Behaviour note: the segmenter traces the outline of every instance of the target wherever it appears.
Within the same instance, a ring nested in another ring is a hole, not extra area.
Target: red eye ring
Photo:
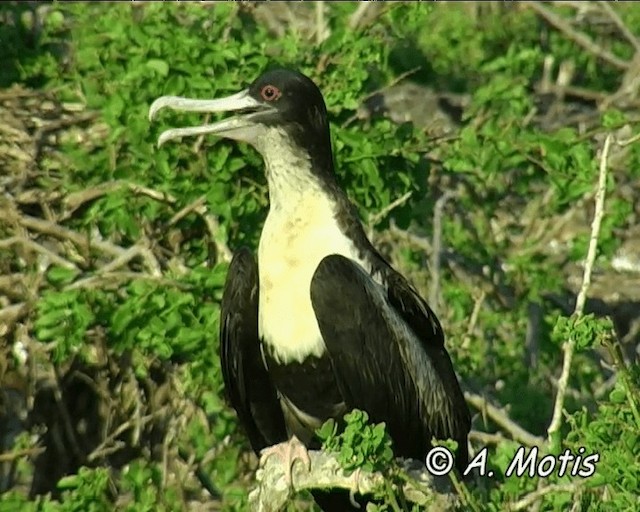
[[[281,94],[281,90],[276,87],[272,85],[265,85],[261,90],[260,94],[262,98],[266,101],[274,101],[280,98]]]

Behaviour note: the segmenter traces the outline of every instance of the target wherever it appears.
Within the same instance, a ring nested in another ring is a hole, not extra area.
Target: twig
[[[406,78],[414,74],[421,69],[421,66],[417,66],[407,71],[402,73],[396,77],[387,84],[382,87],[367,94],[359,100],[359,104],[364,104],[369,99],[378,94],[381,94],[392,87],[396,85]],[[346,127],[362,116],[358,111],[348,118],[342,123],[342,127]],[[372,2],[361,2],[364,6]]]
[[[145,195],[157,201],[173,204],[178,200],[169,193],[162,192],[137,184],[121,180],[106,183],[67,195],[63,201],[67,210],[63,218],[67,217],[83,204],[94,199],[125,187],[137,195]]]
[[[630,63],[619,58],[602,48],[585,35],[575,30],[564,20],[545,7],[539,2],[532,2],[530,1],[525,3],[534,10],[550,24],[565,34],[566,36],[584,49],[608,63],[620,69],[625,70],[630,67]]]
[[[640,133],[637,134],[628,139],[623,140],[619,141],[616,141],[616,144],[622,147],[624,147],[640,140]]]
[[[600,400],[612,390],[617,382],[618,377],[619,376],[615,373],[610,376],[601,384],[593,391],[593,396],[596,400]]]
[[[500,432],[496,433],[490,433],[474,430],[469,431],[469,440],[473,440],[478,441],[481,445],[494,444],[500,444],[505,441],[505,437]]]
[[[168,223],[168,226],[173,226],[182,219],[192,212],[200,213],[201,209],[205,204],[206,196],[202,196],[197,199],[188,205],[184,207],[174,214]]]
[[[356,30],[364,18],[366,13],[371,7],[375,5],[374,2],[361,2],[356,10],[351,14],[348,25],[350,30]]]
[[[21,302],[19,303],[13,304],[3,307],[0,311],[0,325],[4,325],[16,320],[20,317],[26,312],[27,308],[27,302]]]
[[[542,447],[544,443],[543,439],[528,432],[511,420],[506,413],[491,404],[482,396],[467,392],[464,395],[467,402],[477,408],[478,410],[483,411],[499,426],[511,435],[513,439],[528,446],[533,446]]]
[[[415,247],[422,250],[428,254],[430,254],[432,250],[432,246],[430,241],[425,237],[420,236],[405,230],[398,228],[392,220],[389,229],[390,233],[394,235],[399,238],[403,238],[404,239]]]
[[[173,279],[152,275],[147,273],[126,271],[112,272],[105,272],[100,269],[96,274],[76,281],[63,288],[69,290],[90,287],[95,287],[104,286],[108,288],[114,287],[118,288],[122,286],[122,281],[147,280],[160,284],[186,290],[190,288],[189,284],[182,283]]]
[[[55,379],[54,380],[53,392],[57,407],[58,410],[62,419],[62,425],[74,455],[80,460],[84,460],[84,456],[76,435],[76,431],[73,425],[66,403],[62,394],[61,385],[61,376],[58,368],[51,362],[54,372]]]
[[[544,496],[551,493],[564,492],[573,493],[580,485],[581,480],[567,484],[551,484],[533,491],[509,507],[510,512],[511,511],[529,510],[531,505],[542,498]]]
[[[486,292],[481,289],[479,297],[475,300],[473,309],[461,347],[463,349],[467,349],[471,342],[471,337],[476,326],[480,311],[484,302],[486,298]]]
[[[87,457],[87,462],[92,462],[118,451],[126,446],[126,443],[117,441],[117,438],[126,431],[135,428],[134,419],[130,419],[121,424],[102,441]],[[155,418],[166,412],[166,407],[165,407],[143,417],[139,420],[145,425]],[[111,442],[113,445],[109,446]]]
[[[636,399],[634,395],[637,394],[633,391],[635,378],[631,373],[624,359],[624,356],[619,341],[611,336],[607,336],[603,342],[608,351],[614,366],[626,390],[626,398],[637,426],[640,428],[640,414]]]
[[[56,254],[52,251],[34,241],[25,237],[19,236],[14,236],[0,241],[0,249],[3,249],[15,244],[18,244],[22,245],[24,249],[28,249],[42,254],[46,257],[53,263],[68,269],[77,270],[77,266],[74,264]]]
[[[540,304],[534,301],[529,301],[527,308],[527,326],[525,342],[526,353],[525,357],[525,361],[528,366],[533,369],[537,367],[539,351],[539,345],[541,326],[543,322],[543,310]]]
[[[96,273],[97,275],[114,271],[119,268],[127,264],[134,258],[142,254],[142,248],[136,245],[125,250],[125,252],[110,262],[101,267]],[[154,277],[158,277],[159,274],[154,274],[153,273]]]
[[[88,253],[89,249],[93,247],[107,254],[114,256],[119,256],[125,252],[125,249],[103,240],[90,239],[70,229],[64,227],[53,222],[25,215],[18,217],[18,222],[25,227],[64,240],[69,240],[80,247]]]
[[[607,161],[612,138],[610,133],[605,140],[600,160],[598,187],[596,192],[594,217],[591,228],[591,233],[587,256],[585,263],[582,284],[578,294],[574,311],[574,316],[579,317],[583,314],[588,291],[591,281],[591,274],[595,260],[601,223],[603,217],[607,175]],[[548,429],[548,442],[552,443],[552,438],[560,428],[564,403],[575,345],[575,340],[571,336],[563,345],[564,358],[562,372],[558,382],[558,389],[554,406],[552,420]]]
[[[607,1],[598,1],[599,6],[600,6],[613,22],[623,35],[635,48],[636,52],[640,52],[640,42],[636,36],[630,31],[619,16]]]
[[[222,495],[213,482],[207,471],[203,469],[203,461],[196,461],[193,452],[190,456],[184,448],[178,447],[178,453],[181,459],[186,463],[189,468],[194,467],[194,474],[203,487],[213,499],[220,499]]]
[[[403,205],[411,196],[413,192],[409,191],[393,201],[388,205],[378,212],[373,215],[372,216],[368,223],[370,229],[374,227],[379,223],[392,211],[396,208]]]
[[[316,24],[315,31],[315,41],[318,46],[326,39],[327,33],[326,24],[324,14],[325,9],[325,5],[324,1],[318,1],[315,5]]]
[[[136,245],[138,255],[140,256],[145,263],[147,268],[153,277],[160,277],[162,274],[161,266],[156,257],[148,246],[141,245],[141,243],[148,243],[148,240],[145,239],[140,243]]]
[[[4,453],[0,453],[0,463],[6,462],[10,462],[22,457],[31,456],[36,456],[42,453],[46,450],[44,447],[36,447],[32,448],[16,450],[10,452]]]
[[[444,207],[447,201],[455,195],[456,191],[448,190],[436,201],[433,214],[433,229],[432,246],[430,270],[431,278],[429,294],[429,302],[432,308],[438,309],[440,293],[440,272],[442,252],[442,218]]]
[[[384,485],[385,477],[380,473],[370,473],[362,470],[357,474],[346,475],[333,454],[319,451],[309,451],[311,466],[310,471],[298,464],[294,464],[292,472],[292,483],[296,491],[335,488],[356,491],[360,494],[368,494]],[[422,464],[420,470],[415,469],[418,464],[416,461],[403,461],[408,478],[403,487],[404,496],[407,501],[430,507],[426,510],[453,510],[458,501],[453,493],[449,492],[447,479],[436,479],[428,473]],[[290,489],[285,480],[284,468],[277,457],[266,458],[264,466],[257,471],[256,477],[258,485],[249,495],[250,510],[258,512],[277,512],[289,501]]]
[[[210,214],[207,209],[205,196],[201,196],[193,202],[183,208],[172,216],[168,224],[170,227],[190,213],[194,212],[201,216],[206,225],[209,236],[215,245],[217,253],[221,260],[227,262],[231,261],[233,255],[232,252],[224,241],[220,239],[220,226],[217,218]]]

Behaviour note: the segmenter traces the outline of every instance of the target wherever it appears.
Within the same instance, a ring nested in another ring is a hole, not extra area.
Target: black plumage
[[[444,335],[438,319],[416,290],[382,258],[367,238],[355,210],[335,178],[327,112],[321,92],[310,79],[294,71],[278,70],[265,73],[244,91],[220,100],[196,100],[168,97],[158,99],[151,108],[151,117],[164,106],[179,110],[215,112],[232,111],[239,115],[207,126],[169,130],[161,135],[160,142],[190,134],[211,133],[252,144],[265,160],[271,208],[261,236],[257,262],[246,248],[236,252],[230,267],[222,303],[221,333],[221,360],[227,394],[256,452],[295,435],[308,447],[318,447],[313,431],[329,418],[339,418],[354,407],[367,411],[373,422],[385,421],[394,443],[396,455],[424,460],[434,438],[458,440],[457,467],[462,470],[467,464],[467,437],[470,427],[470,415],[444,343]]]

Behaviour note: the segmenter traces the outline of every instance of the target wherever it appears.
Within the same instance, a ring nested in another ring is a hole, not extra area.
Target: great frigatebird
[[[247,248],[237,251],[230,265],[221,307],[221,361],[226,391],[256,452],[277,444],[284,449],[289,470],[299,451],[288,439],[297,438],[307,447],[315,447],[314,431],[329,418],[340,418],[353,407],[367,411],[372,421],[386,423],[397,456],[424,460],[434,438],[458,441],[456,464],[461,470],[468,462],[467,439],[471,417],[445,347],[442,326],[427,303],[402,275],[393,269],[370,243],[355,210],[336,180],[326,106],[320,90],[306,75],[290,70],[271,70],[256,79],[247,89],[223,99],[201,100],[162,96],[150,106],[150,119],[165,107],[180,111],[236,113],[234,117],[203,126],[172,129],[161,134],[158,144],[187,135],[211,134],[251,144],[265,160],[270,206],[259,243],[257,260]]]

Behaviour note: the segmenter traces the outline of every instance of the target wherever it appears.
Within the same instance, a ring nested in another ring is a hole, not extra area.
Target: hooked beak
[[[275,112],[274,108],[258,101],[249,95],[248,90],[243,91],[224,98],[209,100],[199,100],[173,96],[164,96],[157,99],[153,102],[149,110],[149,120],[152,121],[160,110],[167,108],[178,111],[211,113],[238,112],[238,115],[215,123],[199,126],[169,129],[161,134],[158,140],[158,147],[170,140],[192,135],[211,134],[251,143],[255,141],[260,131],[259,118],[267,114]]]

